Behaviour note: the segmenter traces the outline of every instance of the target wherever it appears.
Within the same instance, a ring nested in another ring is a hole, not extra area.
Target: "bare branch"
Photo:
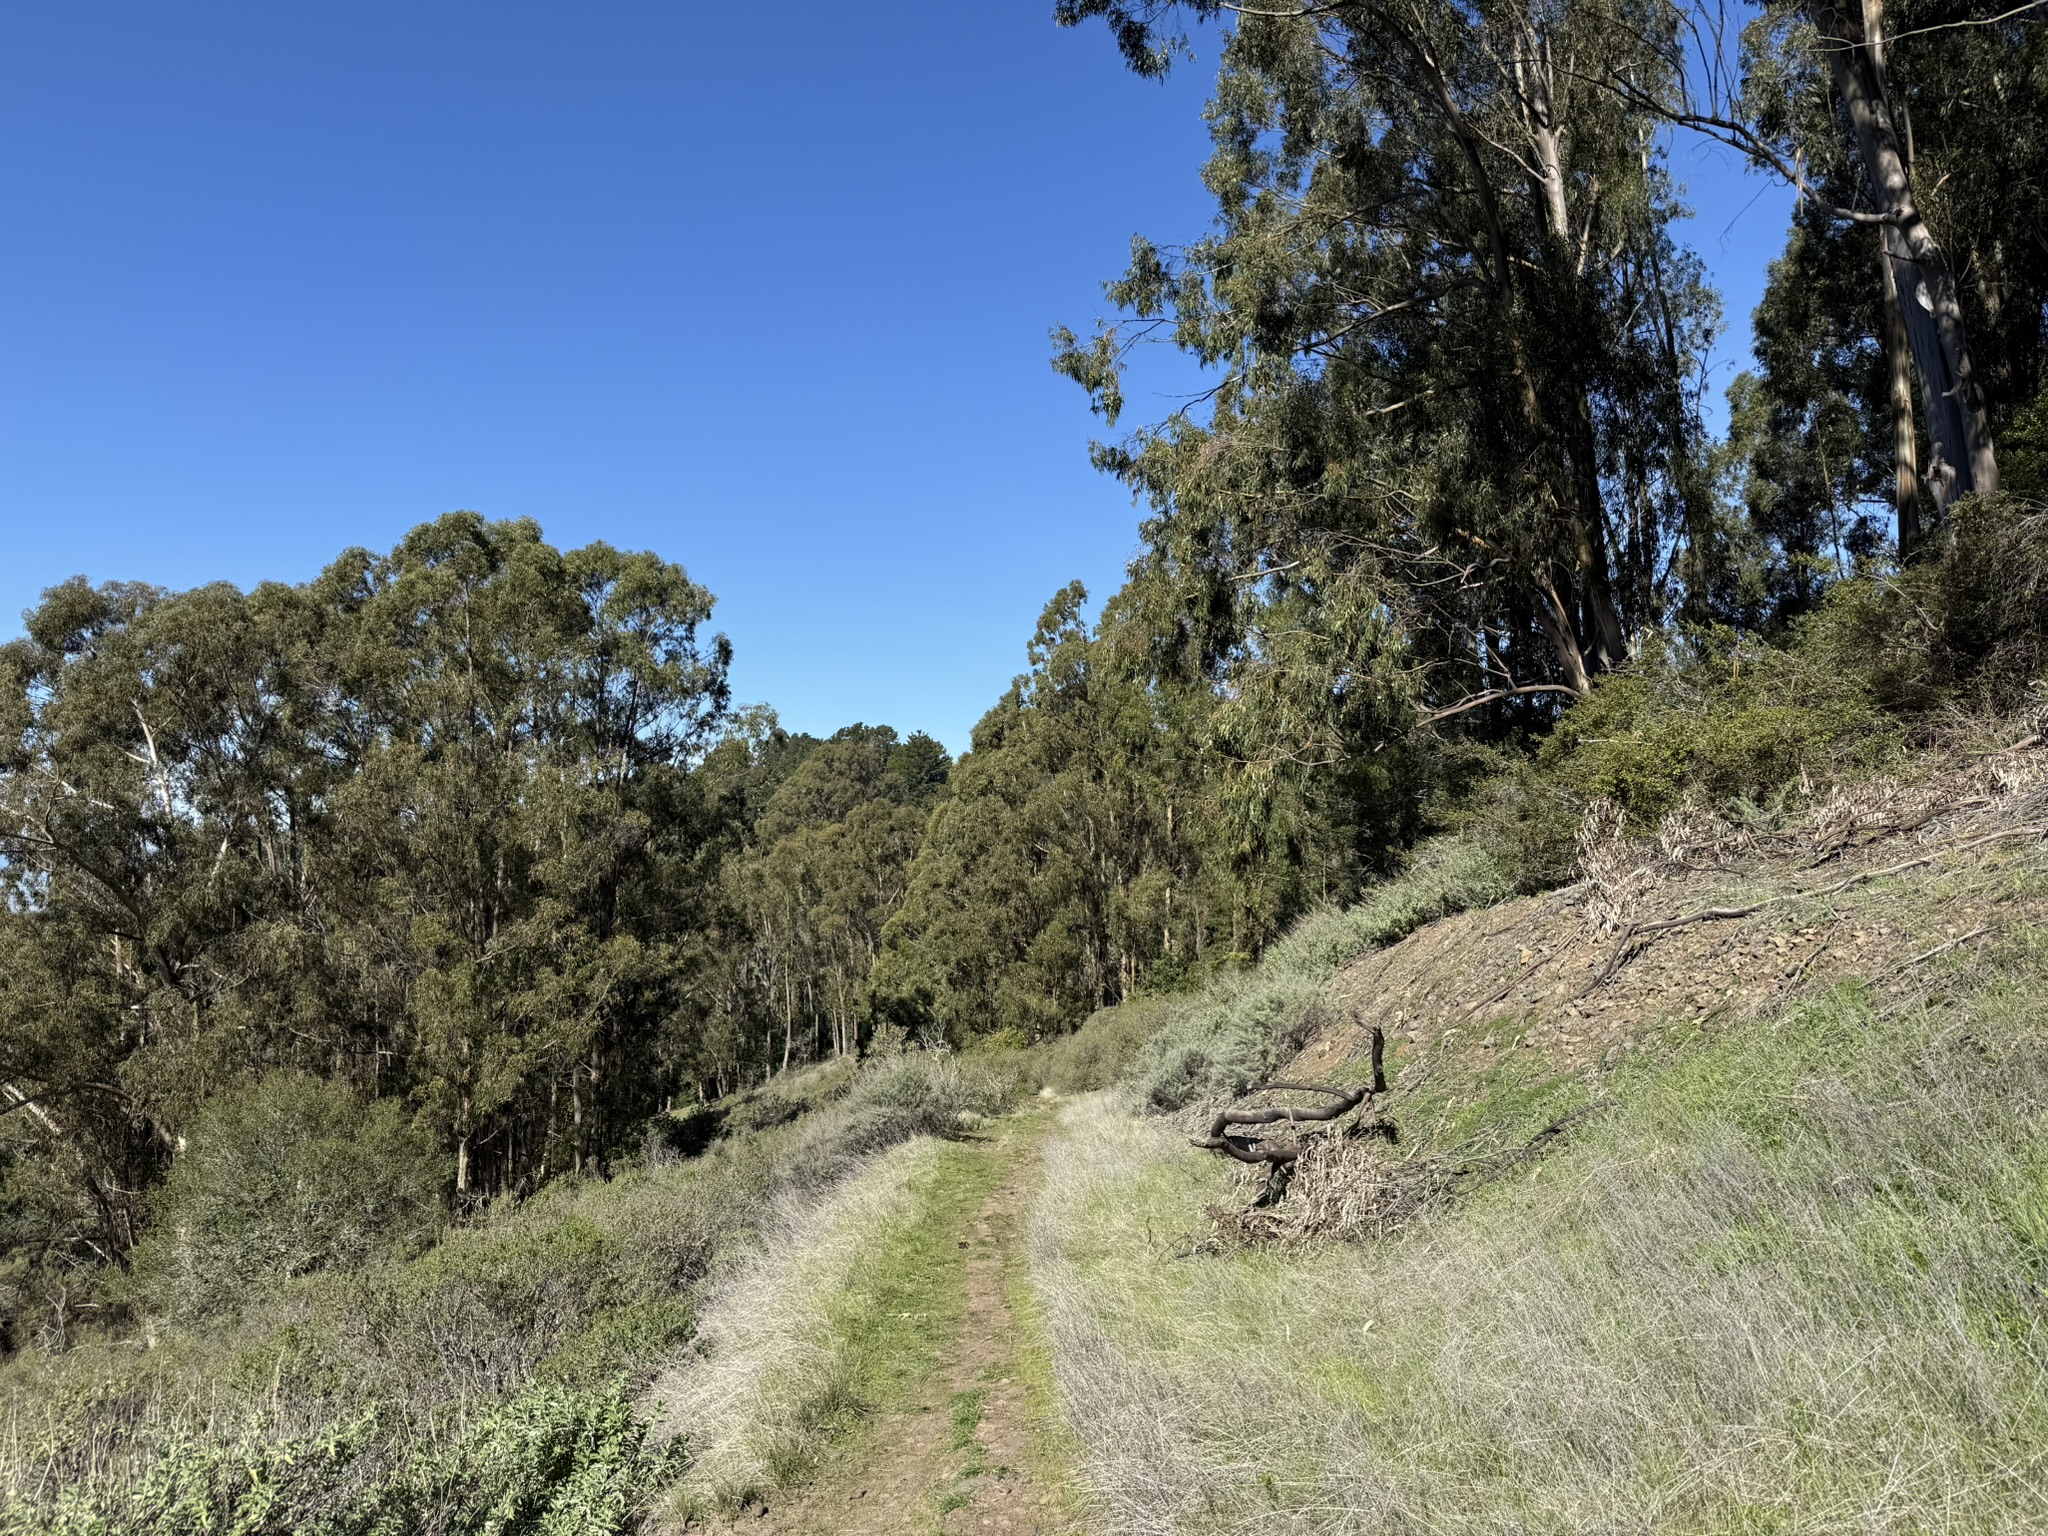
[[[1470,697],[1455,704],[1419,717],[1415,724],[1422,725],[1432,723],[1500,700],[1528,695],[1563,694],[1578,697],[1578,690],[1564,684],[1538,684],[1492,690]]]
[[[1372,1084],[1352,1089],[1287,1082],[1272,1082],[1254,1092],[1289,1091],[1326,1095],[1332,1102],[1317,1107],[1269,1106],[1251,1109],[1224,1108],[1215,1115],[1205,1136],[1191,1139],[1193,1146],[1218,1152],[1246,1164],[1269,1166],[1277,1176],[1301,1156],[1301,1144],[1295,1140],[1272,1142],[1261,1136],[1232,1135],[1234,1129],[1287,1123],[1331,1123],[1386,1090],[1383,1031],[1376,1025],[1371,1027]]]

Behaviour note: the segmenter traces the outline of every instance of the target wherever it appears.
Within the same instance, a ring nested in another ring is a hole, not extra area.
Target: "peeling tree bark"
[[[1806,0],[1839,97],[1844,105],[1878,212],[1884,215],[1884,245],[1891,261],[1914,362],[1920,374],[1931,445],[1927,482],[1938,509],[1961,494],[1995,492],[1998,482],[1995,454],[1950,263],[1918,210],[1902,142],[1885,88],[1881,10],[1874,4],[1851,10],[1837,0]]]
[[[1893,427],[1894,451],[1894,500],[1899,554],[1904,557],[1919,544],[1919,482],[1912,396],[1911,349],[1900,304],[1894,264],[1888,253],[1880,250],[1879,261],[1883,298],[1883,340],[1888,372],[1888,405]]]

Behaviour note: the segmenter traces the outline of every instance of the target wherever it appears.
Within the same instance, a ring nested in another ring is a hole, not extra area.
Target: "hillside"
[[[2048,1410],[2039,1388],[2048,1306],[2048,1039],[2035,1001],[2048,878],[2048,749],[2029,739],[2008,748],[1954,747],[1848,783],[1767,827],[1674,814],[1650,837],[1590,815],[1578,880],[1540,895],[1509,896],[1485,850],[1453,837],[1356,907],[1312,918],[1253,968],[1196,993],[1111,1008],[1054,1048],[899,1053],[802,1073],[685,1116],[645,1168],[496,1212],[417,1259],[333,1283],[314,1275],[227,1320],[167,1326],[143,1350],[111,1341],[5,1367],[6,1529],[68,1532],[747,1529],[781,1532],[1724,1529],[1997,1530],[2040,1521]],[[1316,1129],[1282,1198],[1258,1203],[1263,1176],[1189,1145],[1240,1076],[1363,1085],[1373,1024],[1386,1031],[1388,1092]],[[1345,1134],[1364,1121],[1392,1122],[1394,1138]]]
[[[2008,1530],[2038,1525],[2048,1426],[2039,1386],[2048,1273],[2048,1084],[2034,932],[2048,884],[2041,815],[2044,756],[2031,744],[1831,799],[1777,834],[1642,843],[1569,888],[1445,918],[1343,967],[1299,1018],[1277,1078],[1365,1082],[1365,1025],[1386,1021],[1392,1091],[1364,1113],[1399,1125],[1398,1146],[1329,1136],[1270,1210],[1248,1210],[1263,1177],[1187,1147],[1214,1100],[1162,1121],[1090,1099],[1063,1110],[1034,1224],[1034,1264],[1103,1528],[1123,1530]]]
[[[1922,758],[1909,779],[1884,776],[1847,785],[1780,829],[1745,829],[1699,817],[1668,819],[1652,840],[1632,841],[1611,824],[1583,841],[1581,879],[1554,892],[1448,918],[1344,969],[1323,1006],[1352,1022],[1325,1030],[1277,1075],[1293,1078],[1358,1054],[1358,1030],[1368,1021],[1382,1024],[1412,1059],[1532,1048],[1566,1071],[1610,1067],[1663,1032],[1749,1018],[1853,978],[1887,1001],[1916,994],[1919,967],[1957,948],[2011,945],[2048,913],[2028,876],[2048,824],[2048,751],[2031,736],[2011,750],[1977,752],[1959,762]]]
[[[344,114],[286,188],[334,227],[207,316],[202,367],[141,365],[161,339],[114,279],[166,256],[155,236],[99,242],[41,298],[75,288],[120,344],[49,352],[53,433],[29,432],[20,628],[0,640],[0,1536],[969,1536],[1393,1536],[2048,1531],[2048,368],[2048,0],[1973,11],[1947,0],[1544,0],[1544,4],[1050,0],[1074,64],[1025,45],[1013,6],[782,17],[744,82],[718,29],[570,13],[491,32],[474,113],[366,12],[360,46],[293,51],[259,26],[219,55],[223,92],[171,91],[211,136],[182,212],[284,186],[235,145],[291,138],[292,111]],[[336,389],[317,319],[368,280],[417,297],[454,249],[467,295],[377,353],[382,378],[461,363],[474,390]],[[1117,511],[1104,524],[1046,456],[1053,406],[997,385],[1036,333]],[[90,151],[79,208],[134,210],[134,134],[35,134],[29,159]],[[459,163],[460,202],[565,240],[419,238]],[[827,218],[769,168],[787,144],[829,151]],[[800,293],[819,320],[726,346],[706,317],[779,313]],[[1106,216],[1129,262],[1094,290],[1063,269]],[[74,57],[67,112],[109,101],[97,42]],[[1093,309],[1087,326],[1012,324],[1027,292]],[[366,60],[405,62],[403,90],[316,87]],[[234,405],[233,374],[258,356],[278,415]],[[305,278],[324,253],[384,250],[338,286]]]

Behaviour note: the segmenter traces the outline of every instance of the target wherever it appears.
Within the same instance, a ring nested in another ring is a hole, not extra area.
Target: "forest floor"
[[[1066,1536],[1078,1528],[1073,1494],[1064,1472],[1063,1432],[1052,1404],[1049,1362],[1038,1340],[1023,1250],[1023,1222],[1041,1166],[1041,1150],[1050,1117],[1037,1105],[997,1128],[998,1134],[975,1144],[976,1154],[1004,1165],[990,1195],[947,1240],[965,1259],[950,1282],[961,1286],[964,1304],[957,1329],[941,1344],[939,1367],[928,1373],[907,1401],[884,1408],[844,1444],[833,1450],[803,1490],[747,1505],[738,1514],[689,1529],[760,1536],[980,1536]]]

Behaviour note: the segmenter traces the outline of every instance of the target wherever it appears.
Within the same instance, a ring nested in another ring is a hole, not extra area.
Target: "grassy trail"
[[[1059,1536],[1075,1528],[1057,1414],[1051,1404],[1051,1375],[1025,1270],[1021,1235],[1051,1116],[1036,1109],[991,1124],[987,1138],[951,1145],[920,1193],[918,1216],[890,1238],[837,1307],[837,1324],[861,1359],[869,1409],[856,1429],[825,1455],[802,1490],[756,1500],[707,1529],[778,1536],[831,1532],[857,1536],[956,1536],[969,1531],[1011,1536]]]

